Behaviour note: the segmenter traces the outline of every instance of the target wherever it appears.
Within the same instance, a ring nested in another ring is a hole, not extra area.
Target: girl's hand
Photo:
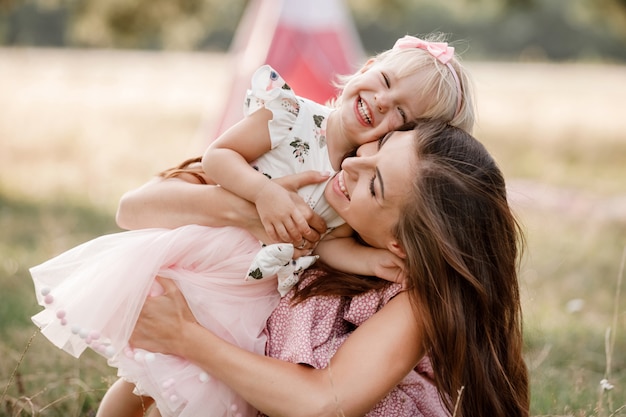
[[[309,226],[308,232],[303,234],[303,237],[306,241],[306,249],[311,249],[315,246],[327,229],[326,223],[321,216],[314,212],[308,204],[296,193],[299,189],[307,185],[320,183],[328,180],[330,174],[312,170],[296,174],[286,176],[272,180],[284,188],[289,191],[292,201],[305,218]]]
[[[367,260],[376,277],[389,281],[401,284],[405,287],[407,278],[405,264],[404,260],[386,249],[376,249],[374,253],[375,256],[368,257]]]
[[[156,280],[163,287],[163,293],[146,299],[130,339],[130,345],[134,348],[139,348],[154,352],[182,356],[185,346],[184,331],[185,325],[197,323],[185,299],[173,280],[157,276]]]
[[[274,179],[273,182],[281,186],[288,191],[288,195],[291,200],[291,203],[304,219],[308,226],[303,228],[304,230],[300,231],[301,237],[299,240],[288,239],[280,241],[289,242],[293,242],[296,247],[301,246],[301,243],[305,243],[305,250],[309,250],[313,249],[327,229],[325,221],[316,213],[309,206],[297,193],[297,190],[307,185],[320,183],[328,180],[329,174],[316,171],[306,171],[301,173]],[[274,242],[265,242],[268,243],[276,243]]]
[[[272,241],[263,243],[290,242],[297,246],[302,240],[304,235],[310,234],[310,228],[304,216],[293,201],[288,190],[273,182],[269,182],[259,192],[257,197],[254,202],[261,221],[265,228],[265,232]]]

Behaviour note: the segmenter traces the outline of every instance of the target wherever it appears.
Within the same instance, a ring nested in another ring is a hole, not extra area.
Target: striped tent
[[[364,55],[362,46],[349,12],[342,0],[250,0],[237,29],[230,49],[233,59],[233,81],[223,114],[213,137],[217,136],[242,118],[242,102],[254,71],[263,64],[269,64],[277,70],[298,95],[323,103],[336,95],[336,89],[331,85],[337,74],[350,74],[363,64]]]

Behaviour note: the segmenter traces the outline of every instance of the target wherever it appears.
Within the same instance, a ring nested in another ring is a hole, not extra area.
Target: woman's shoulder
[[[344,319],[357,326],[361,324],[381,309],[400,294],[402,294],[402,289],[400,284],[390,284],[382,289],[372,290],[359,295],[355,296],[350,300],[349,305],[345,314]]]

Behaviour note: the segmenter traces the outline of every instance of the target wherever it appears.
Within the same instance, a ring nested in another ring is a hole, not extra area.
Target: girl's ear
[[[376,60],[375,58],[371,58],[361,67],[360,72],[360,73],[364,73],[365,72],[373,65]]]
[[[395,255],[402,259],[406,259],[407,255],[405,251],[399,243],[395,241],[392,241],[392,242],[388,244],[387,249]]]

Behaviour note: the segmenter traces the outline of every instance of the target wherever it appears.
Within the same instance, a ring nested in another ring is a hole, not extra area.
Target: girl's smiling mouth
[[[362,124],[366,126],[372,126],[373,124],[372,116],[368,106],[359,95],[356,101],[355,105],[358,115],[360,116],[359,119]]]

